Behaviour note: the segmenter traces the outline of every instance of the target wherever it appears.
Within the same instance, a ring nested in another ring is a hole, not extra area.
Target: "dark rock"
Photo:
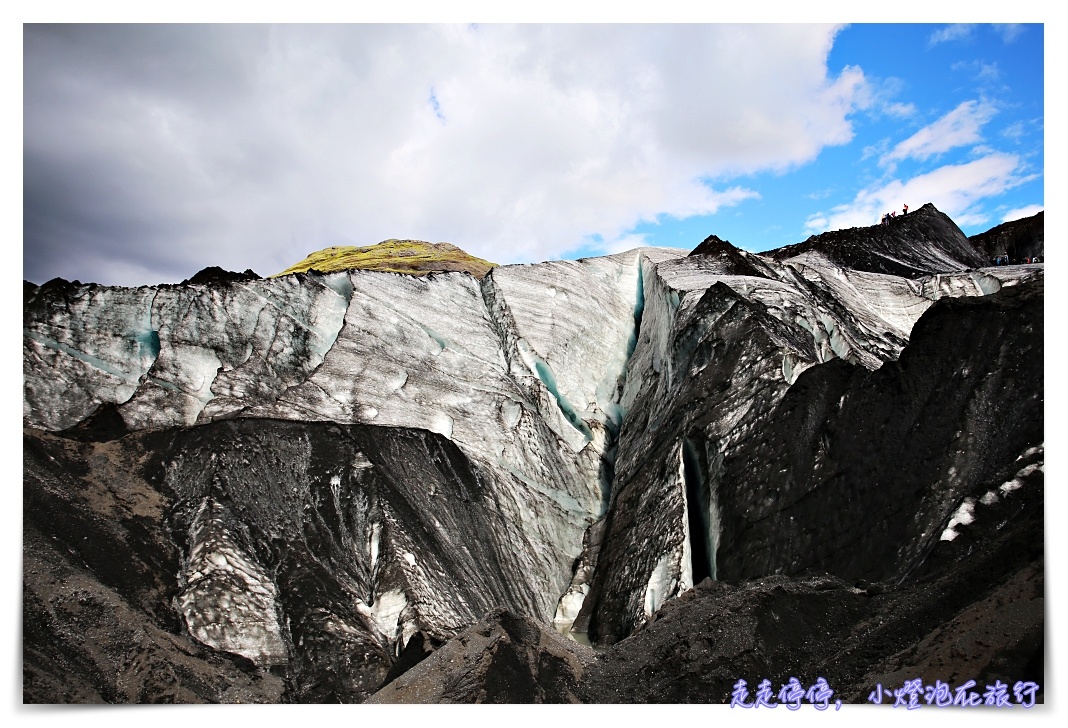
[[[431,655],[442,644],[420,633],[412,636],[390,668],[382,684],[382,688]]]
[[[190,278],[182,281],[182,285],[193,284],[214,284],[261,279],[261,277],[249,268],[242,273],[228,271],[216,266],[210,266],[201,270]]]
[[[32,300],[36,294],[39,286],[29,281],[24,280],[23,285],[23,301],[24,309]]]
[[[1002,499],[999,516],[989,515],[994,529],[1015,517],[1020,504],[1041,498],[1041,469],[1030,464],[1042,458],[1043,316],[1041,279],[990,296],[939,300],[920,320],[900,359],[873,372],[837,359],[809,368],[777,401],[769,383],[762,389],[725,387],[743,362],[767,362],[790,334],[777,321],[718,284],[705,292],[690,321],[699,337],[676,369],[697,374],[679,379],[667,400],[634,405],[645,416],[628,420],[622,432],[614,498],[598,568],[583,609],[591,638],[609,644],[622,639],[650,615],[649,597],[665,554],[689,551],[694,582],[708,575],[731,581],[817,570],[843,578],[899,581],[922,569],[926,559],[967,559],[969,548],[940,540],[955,512],[969,502],[978,514],[986,511],[981,500],[1020,473],[1027,473],[1026,492]],[[713,562],[701,562],[712,550],[692,535],[708,528],[693,520],[691,512],[714,502],[718,531]],[[758,368],[750,374],[766,383]]]
[[[901,688],[906,680],[921,678],[926,686],[939,680],[955,688],[975,679],[980,693],[997,679],[1011,686],[1018,680],[1044,685],[1042,617],[1043,607],[1042,562],[987,557],[933,579],[917,581],[875,596],[849,587],[843,582],[779,576],[723,586],[715,591],[698,590],[693,600],[666,602],[654,623],[601,653],[584,674],[577,693],[583,702],[664,703],[729,703],[738,679],[746,680],[750,703],[761,680],[770,680],[774,696],[793,677],[807,689],[822,677],[835,692],[830,702],[865,703],[878,682],[890,691]],[[1015,538],[1028,539],[1019,527]]]
[[[87,441],[106,441],[117,440],[130,432],[117,406],[110,403],[104,403],[90,416],[73,427],[63,431],[63,435],[76,440]]]
[[[991,261],[978,251],[950,218],[936,209],[930,202],[909,214],[894,218],[889,224],[824,232],[801,243],[760,253],[775,260],[786,261],[805,254],[817,254],[834,265],[860,270],[913,278],[935,273],[962,270],[990,265]]]
[[[594,661],[594,650],[567,639],[534,620],[502,610],[495,610],[448,642],[431,656],[372,696],[368,703],[579,703],[577,693],[586,668]]]
[[[746,579],[773,573],[797,574],[809,567],[846,578],[899,579],[918,565],[938,543],[948,520],[966,497],[977,500],[1010,479],[1026,464],[1017,460],[1025,451],[1042,447],[1043,331],[1042,282],[1038,281],[979,298],[942,299],[921,317],[900,359],[874,372],[834,361],[803,372],[761,432],[725,458],[720,492],[722,528],[719,573],[725,579]]]
[[[180,555],[164,520],[174,497],[139,477],[136,454],[110,443],[81,443],[27,429],[24,441],[23,539],[23,701],[27,703],[138,702],[278,702],[283,697],[283,680],[262,670],[250,673],[231,658],[195,643],[180,627],[180,619],[173,606]]]
[[[712,270],[718,273],[728,275],[741,275],[765,278],[769,276],[766,271],[766,265],[762,264],[759,259],[721,239],[714,235],[710,235],[688,255],[692,257],[702,257],[705,264]]]
[[[970,243],[991,263],[997,256],[1008,256],[1011,263],[1022,263],[1027,259],[1037,257],[1044,258],[1044,210],[1032,216],[1001,224],[983,233],[969,237]]]

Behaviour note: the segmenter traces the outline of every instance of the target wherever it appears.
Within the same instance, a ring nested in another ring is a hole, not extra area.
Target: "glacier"
[[[1014,343],[988,338],[986,350],[928,367],[986,396],[946,394],[939,410],[958,418],[927,435],[948,453],[896,477],[910,506],[873,498],[888,511],[878,545],[857,548],[857,523],[869,521],[849,494],[856,483],[894,484],[893,455],[868,453],[855,434],[926,432],[903,392],[930,390],[922,347],[983,332],[969,308],[951,302],[990,298],[1003,338],[1014,313],[1040,306],[1043,265],[989,267],[972,255],[949,220],[926,205],[907,224],[949,241],[928,247],[901,243],[902,225],[862,255],[815,240],[758,256],[712,236],[693,252],[644,247],[605,257],[495,267],[480,280],[460,271],[414,276],[361,270],[299,273],[268,279],[121,288],[56,281],[26,288],[24,307],[24,427],[33,439],[26,483],[48,490],[54,463],[86,457],[135,463],[108,488],[148,488],[166,505],[165,529],[178,546],[163,560],[172,565],[174,615],[197,644],[287,674],[292,699],[366,698],[417,652],[443,644],[498,607],[606,648],[647,627],[664,607],[711,579],[732,582],[817,568],[842,578],[901,579],[963,542],[957,535],[979,512],[1015,507],[1002,502],[1042,475],[1042,441],[1029,434],[997,447],[986,413],[1000,402],[1008,418],[1041,396],[1014,379],[1018,408],[990,382],[991,356],[1012,371]],[[1000,458],[976,464],[967,457],[981,442]],[[859,450],[871,465],[857,468],[841,458]],[[884,422],[870,424],[871,412],[887,412]]]

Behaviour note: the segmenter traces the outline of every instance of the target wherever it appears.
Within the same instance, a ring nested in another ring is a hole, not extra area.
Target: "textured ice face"
[[[214,648],[242,655],[261,665],[285,664],[288,657],[279,622],[278,590],[271,577],[248,550],[237,543],[232,533],[233,517],[226,509],[210,499],[204,499],[190,531],[191,546],[180,583],[183,587],[176,601],[190,633],[201,642]]]
[[[152,321],[152,306],[158,291],[149,288],[125,289],[83,286],[51,296],[43,296],[27,305],[24,317],[24,420],[31,425],[53,430],[71,427],[90,415],[102,403],[121,403],[133,396],[158,355],[160,342]]]
[[[152,314],[161,343],[159,356],[138,392],[121,408],[122,416],[131,428],[158,428],[209,421],[275,399],[287,389],[305,380],[334,344],[347,307],[345,277],[337,274],[320,278],[291,277],[259,281],[237,282],[221,286],[191,286],[160,290]]]

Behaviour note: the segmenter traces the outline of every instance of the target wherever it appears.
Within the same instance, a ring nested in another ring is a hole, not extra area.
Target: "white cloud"
[[[626,234],[614,240],[606,242],[596,247],[605,254],[611,254],[623,252],[636,248],[648,246],[649,244],[644,234]]]
[[[883,213],[892,210],[900,211],[903,204],[908,204],[913,211],[929,201],[961,225],[983,222],[989,217],[979,209],[981,201],[1002,193],[1035,177],[1022,175],[1022,160],[1014,154],[995,153],[964,164],[946,165],[904,181],[895,179],[861,191],[852,202],[833,208],[829,214],[817,213],[806,222],[806,229],[814,232],[872,225],[878,222]]]
[[[908,118],[916,113],[915,104],[902,102],[893,100],[904,93],[906,86],[902,79],[893,76],[882,79],[866,79],[866,83],[858,89],[856,103],[857,107],[866,111],[873,117],[888,116],[899,118]]]
[[[963,71],[973,73],[973,80],[981,82],[991,83],[1000,79],[1001,73],[999,66],[997,62],[989,63],[985,63],[979,60],[972,60],[968,61],[960,61],[952,64],[951,69],[954,71]]]
[[[1002,136],[1018,143],[1025,134],[1026,132],[1024,125],[1022,121],[1017,121],[1003,128],[1000,132]]]
[[[991,219],[990,215],[981,211],[958,214],[954,221],[961,228],[980,225],[985,225],[989,223]]]
[[[1025,30],[1022,24],[1011,23],[1009,24],[994,24],[994,28],[1002,37],[1003,41],[1007,44],[1013,42]]]
[[[888,115],[899,118],[907,118],[915,115],[916,111],[915,105],[911,103],[894,102],[885,104],[882,108],[883,112]]]
[[[960,40],[970,37],[974,32],[976,27],[975,24],[951,24],[937,31],[930,36],[928,42],[929,47],[945,42]]]
[[[806,220],[805,226],[806,230],[814,232],[822,232],[831,229],[829,219],[822,213],[815,213]]]
[[[907,139],[899,143],[888,153],[880,159],[880,165],[911,158],[923,160],[957,147],[975,143],[981,140],[981,128],[996,114],[996,108],[990,102],[971,100],[962,103],[953,110],[931,124],[921,129]]]
[[[1002,222],[1008,222],[1033,216],[1044,210],[1044,205],[1032,204],[1020,208],[1016,208],[1005,213],[1002,217]]]
[[[987,81],[992,81],[1000,79],[1000,70],[996,62],[988,64],[979,62],[979,70],[977,74],[977,79]]]
[[[372,244],[390,236],[453,242],[484,258],[505,262],[556,258],[590,239],[617,240],[641,221],[715,213],[756,194],[725,185],[732,176],[793,167],[813,160],[825,146],[848,143],[854,134],[848,117],[867,82],[857,67],[828,76],[826,61],[837,27],[806,25],[301,26],[169,27],[79,28],[54,41],[43,28],[27,36],[26,146],[30,175],[80,159],[88,176],[59,175],[73,199],[94,200],[90,212],[116,241],[132,209],[155,225],[126,246],[128,256],[155,256],[147,265],[190,273],[208,263],[272,274],[326,244]],[[106,270],[84,273],[106,283]],[[105,198],[100,179],[112,181]],[[71,82],[48,85],[57,76]]]
[[[883,138],[873,144],[865,146],[862,150],[862,153],[860,159],[862,161],[878,155],[880,156],[884,156],[890,147],[890,139]]]

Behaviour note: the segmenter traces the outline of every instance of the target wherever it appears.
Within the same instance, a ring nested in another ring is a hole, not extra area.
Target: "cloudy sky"
[[[390,237],[448,242],[498,263],[581,257],[646,245],[692,248],[711,233],[755,252],[794,243],[824,230],[874,224],[884,211],[933,202],[970,235],[1044,208],[1043,25],[281,25],[29,25],[23,29],[23,277],[39,284],[56,276],[121,286],[181,281],[209,264],[269,276],[327,245],[370,245]]]

